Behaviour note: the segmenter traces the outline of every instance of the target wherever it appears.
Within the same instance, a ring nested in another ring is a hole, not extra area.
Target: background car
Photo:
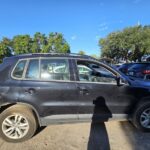
[[[150,79],[150,63],[146,62],[148,63],[136,63],[134,64],[130,67],[129,68],[127,72],[127,75],[138,78],[145,79]]]
[[[133,63],[124,63],[126,64],[122,64],[119,68],[118,66],[118,70],[125,74],[127,74],[129,68],[133,65],[135,64]]]
[[[150,55],[144,55],[141,59],[142,62],[150,62]]]

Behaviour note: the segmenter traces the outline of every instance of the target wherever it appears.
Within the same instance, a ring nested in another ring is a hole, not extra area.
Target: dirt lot
[[[55,150],[110,150],[108,149],[115,150],[149,150],[150,148],[150,133],[142,133],[134,128],[130,123],[126,122],[120,122],[112,121],[112,122],[97,124],[84,123],[76,124],[50,125],[52,126],[47,127],[42,130],[31,139],[23,143],[15,144],[4,142],[1,138],[0,141],[0,150]]]

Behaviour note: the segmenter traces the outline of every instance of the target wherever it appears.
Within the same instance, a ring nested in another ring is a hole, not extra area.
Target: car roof
[[[125,65],[130,65],[143,64],[150,64],[150,62],[133,62],[131,63],[126,63],[122,64],[122,66]]]
[[[22,59],[29,58],[44,57],[58,57],[62,58],[60,57],[64,58],[62,57],[69,58],[83,59],[92,60],[99,61],[99,60],[87,55],[83,55],[72,53],[28,53],[30,54],[26,54],[14,55],[13,56],[4,58],[4,60],[7,59]]]
[[[148,64],[149,66],[150,62],[135,62],[137,63],[133,63],[133,65],[144,64]]]

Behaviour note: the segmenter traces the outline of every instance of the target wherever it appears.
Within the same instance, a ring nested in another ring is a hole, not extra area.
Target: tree
[[[91,57],[98,59],[100,58],[95,54],[92,54]]]
[[[145,54],[146,54],[150,53],[150,28],[147,28],[143,27],[142,29],[141,25],[139,28],[135,29],[135,33],[134,31],[135,34],[132,35],[131,43],[132,42],[131,48],[133,55],[131,56],[134,61],[136,60],[141,61],[141,57]]]
[[[66,40],[64,39],[63,34],[59,33],[50,33],[49,36],[46,36],[46,35],[39,32],[36,32],[33,37],[29,37],[31,36],[27,34],[25,35],[17,35],[15,36],[11,39],[4,37],[0,42],[0,61],[5,57],[10,56],[14,54],[17,55],[15,54],[33,53],[47,53],[51,52],[56,53],[70,53],[70,47]]]
[[[102,55],[103,57],[105,56],[109,58],[112,58],[117,59],[121,57],[120,55],[121,55],[119,47],[121,38],[121,34],[118,32],[114,32],[110,34],[106,37],[108,38],[100,39],[99,43],[101,47],[102,51]]]
[[[81,50],[77,53],[81,55],[85,55],[86,54],[85,51]]]
[[[46,35],[39,32],[36,32],[34,35],[33,40],[32,38],[32,43],[31,52],[34,53],[40,53],[42,50],[47,44],[47,37],[45,36]]]
[[[12,55],[12,49],[11,48],[12,44],[11,40],[5,37],[4,37],[0,43],[0,63],[4,57],[8,57]]]
[[[127,61],[128,59],[136,61],[136,60],[140,61],[142,56],[150,52],[150,26],[143,26],[145,27],[140,26],[137,26],[133,27],[125,28],[124,30],[111,33],[105,38],[100,39],[99,44],[101,48],[102,52],[102,56],[109,57],[107,58],[112,58],[117,61],[120,59],[126,60]]]
[[[13,50],[15,54],[19,54],[30,53],[33,51],[31,50],[32,44],[32,40],[30,36],[31,35],[18,35],[14,37],[12,41],[13,43]]]
[[[70,53],[70,47],[68,43],[66,41],[61,33],[52,33],[54,32],[50,33],[48,38],[47,40],[47,44],[43,47],[42,52],[46,52],[46,53],[50,52],[59,53]]]

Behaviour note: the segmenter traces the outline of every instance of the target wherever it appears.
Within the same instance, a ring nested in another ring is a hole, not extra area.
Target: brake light
[[[150,74],[150,70],[145,70],[144,69],[143,74]]]

